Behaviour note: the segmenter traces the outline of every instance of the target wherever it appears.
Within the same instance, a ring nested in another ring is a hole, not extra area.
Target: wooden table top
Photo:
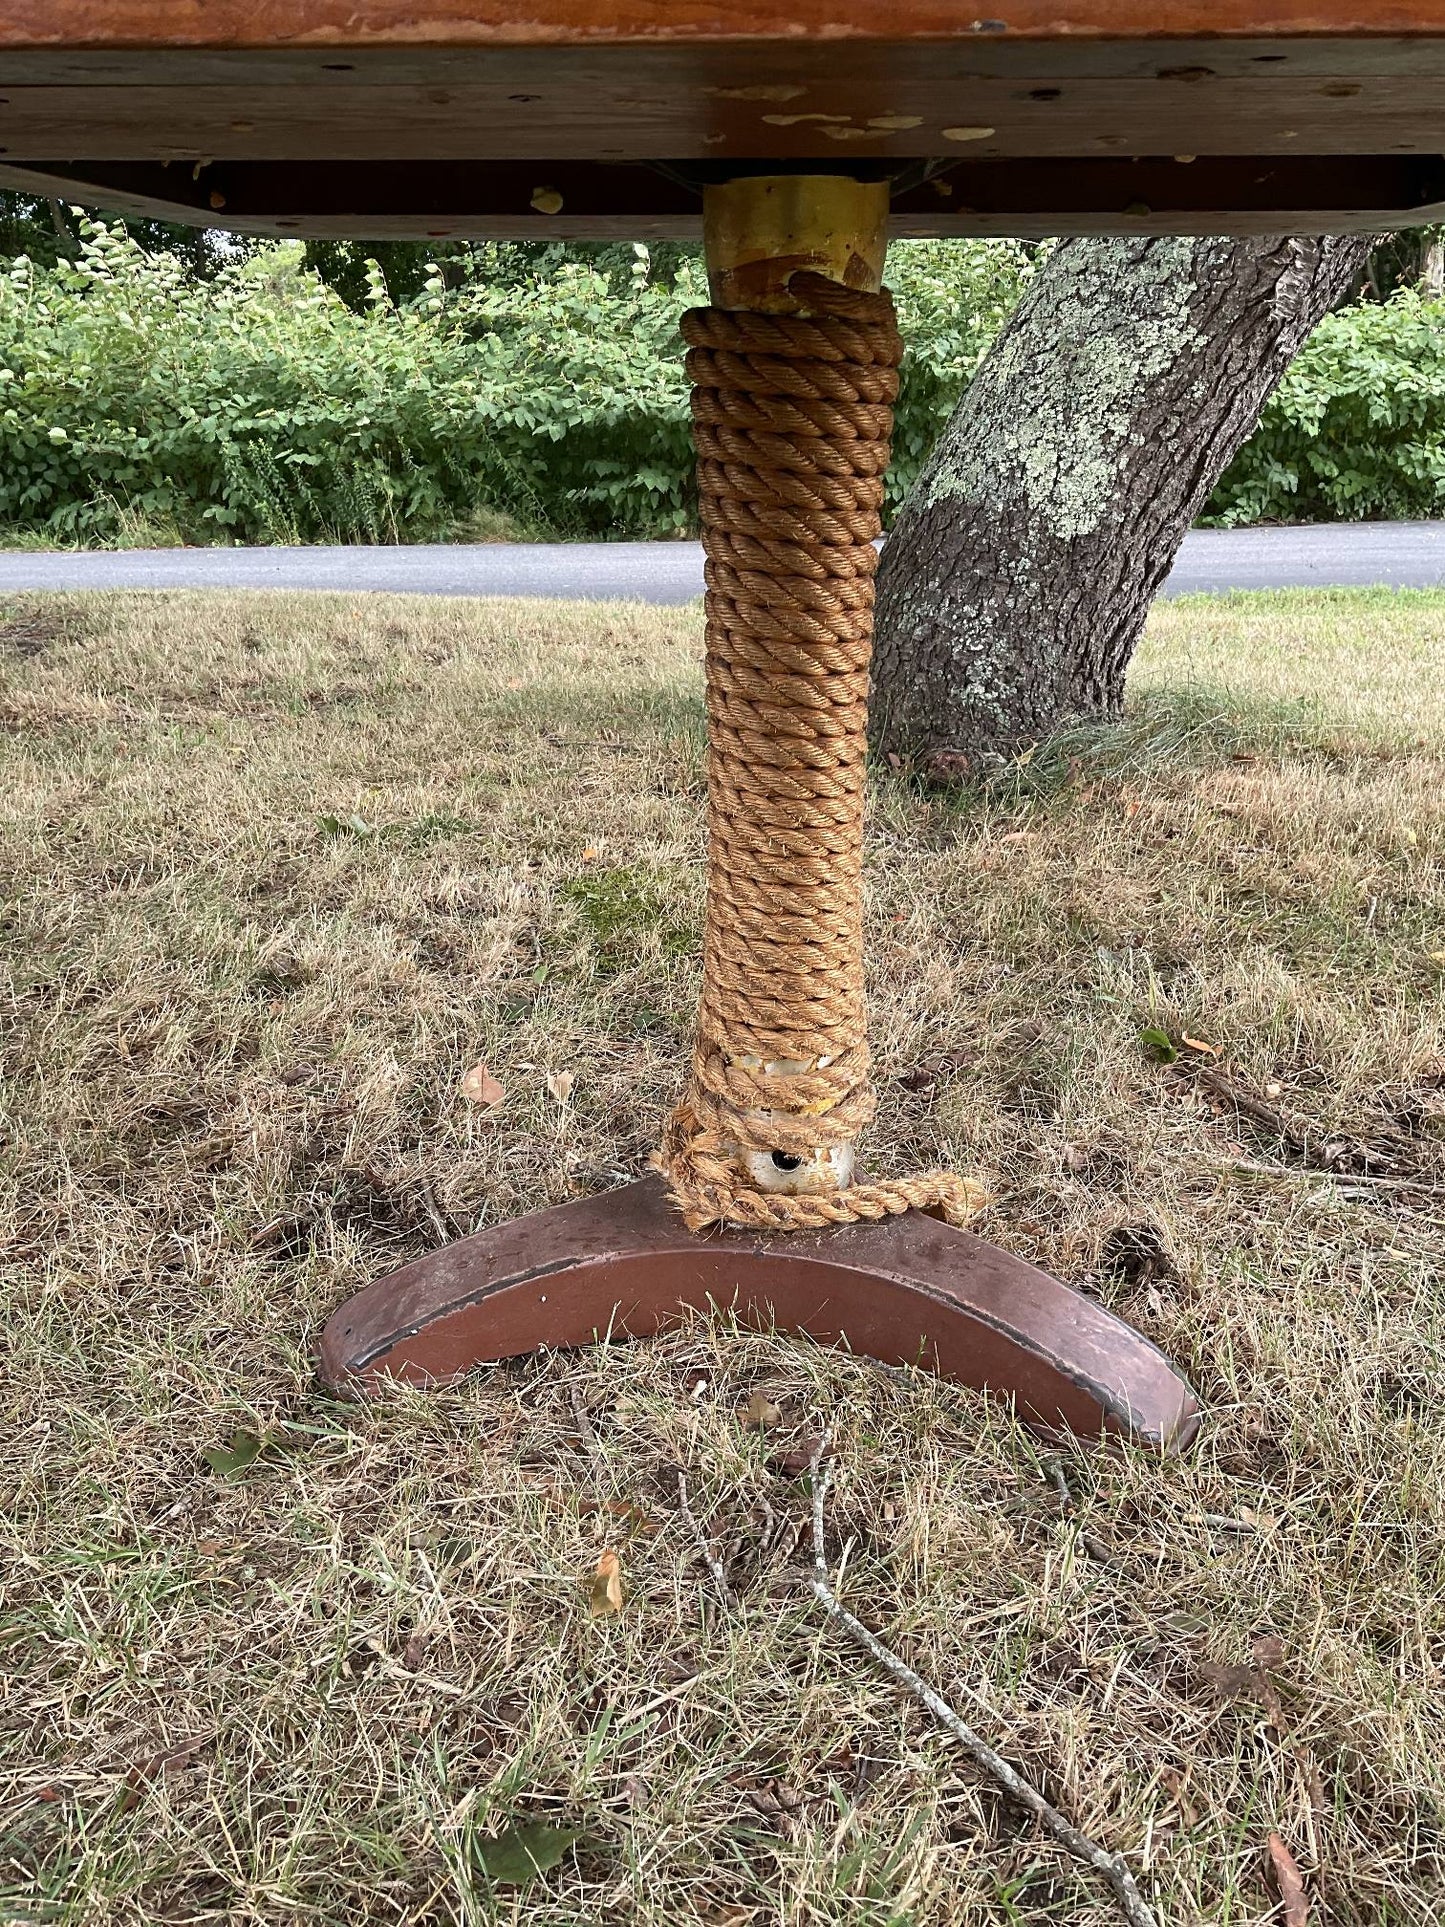
[[[0,0],[0,184],[150,214],[271,234],[644,236],[696,233],[701,181],[764,166],[879,172],[894,180],[895,219],[903,234],[1325,230],[1445,220],[1440,102],[1445,81],[1445,0],[997,0],[998,18],[953,0],[466,0]]]
[[[1440,0],[1173,0],[996,0],[1001,18],[976,17],[973,5],[953,0],[630,0],[328,0],[5,0],[0,7],[0,47],[251,48],[548,45],[585,43],[852,40],[1064,39],[1082,36],[1150,40],[1196,35],[1266,38],[1285,34],[1356,38],[1445,32],[1445,7]]]

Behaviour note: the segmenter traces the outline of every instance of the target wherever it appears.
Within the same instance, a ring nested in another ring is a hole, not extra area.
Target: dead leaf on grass
[[[590,1588],[590,1611],[593,1618],[620,1613],[623,1605],[621,1562],[615,1550],[608,1548],[600,1554]]]
[[[1194,1051],[1216,1057],[1220,1055],[1220,1048],[1204,1040],[1195,1038],[1184,1032],[1182,1036],[1182,1041],[1185,1046]]]
[[[1199,1678],[1218,1698],[1251,1700],[1261,1708],[1276,1736],[1283,1737],[1288,1724],[1279,1692],[1269,1674],[1283,1667],[1285,1656],[1284,1644],[1276,1635],[1262,1635],[1254,1641],[1252,1664],[1228,1665],[1207,1661],[1197,1661],[1195,1669]]]
[[[744,1423],[759,1429],[765,1429],[778,1425],[782,1420],[782,1410],[760,1390],[755,1390],[749,1399],[741,1415]]]
[[[779,1453],[774,1461],[775,1469],[789,1477],[798,1478],[810,1471],[819,1442],[816,1438],[805,1438],[792,1447]]]
[[[803,1807],[803,1795],[783,1781],[775,1781],[762,1785],[743,1788],[748,1803],[783,1837],[792,1837],[795,1816]]]
[[[559,1103],[565,1104],[569,1099],[575,1080],[575,1073],[569,1070],[549,1074],[546,1080],[548,1091]]]
[[[506,1093],[504,1088],[483,1062],[479,1062],[466,1073],[461,1082],[460,1088],[462,1096],[486,1109],[494,1108],[504,1100]]]
[[[1279,1833],[1271,1833],[1268,1840],[1269,1863],[1281,1904],[1285,1927],[1308,1927],[1309,1908],[1300,1868]]]
[[[138,1803],[143,1787],[157,1780],[180,1773],[194,1766],[207,1738],[203,1736],[180,1743],[132,1764],[127,1773],[118,1804],[121,1812],[128,1812]]]

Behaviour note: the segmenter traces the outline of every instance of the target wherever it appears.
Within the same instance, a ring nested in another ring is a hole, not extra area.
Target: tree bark
[[[872,726],[876,748],[937,776],[976,773],[1074,719],[1118,717],[1128,664],[1151,603],[1191,522],[1312,328],[1349,288],[1374,240],[1354,237],[1073,239],[1061,244],[1033,281],[981,366],[911,494],[884,549],[878,580]]]

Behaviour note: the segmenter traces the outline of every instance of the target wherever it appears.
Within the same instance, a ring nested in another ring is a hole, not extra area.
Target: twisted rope
[[[873,578],[902,346],[891,302],[808,274],[791,283],[813,312],[805,318],[699,308],[684,315],[706,565],[709,873],[703,985],[689,1087],[668,1121],[657,1160],[690,1229],[722,1223],[777,1232],[877,1219],[912,1208],[935,1209],[960,1224],[980,1207],[980,1187],[949,1171],[793,1194],[758,1189],[742,1158],[749,1151],[817,1164],[855,1139],[875,1113],[864,1005],[861,865]]]

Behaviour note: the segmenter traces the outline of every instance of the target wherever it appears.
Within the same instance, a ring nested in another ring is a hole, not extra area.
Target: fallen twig
[[[1259,1532],[1259,1526],[1255,1521],[1241,1519],[1225,1515],[1204,1511],[1197,1515],[1202,1522],[1217,1529],[1245,1534],[1253,1534]]]
[[[685,1473],[679,1468],[677,1475],[679,1513],[691,1531],[714,1582],[721,1602],[725,1608],[732,1609],[736,1601],[721,1564],[717,1559],[689,1505]]]
[[[1237,1156],[1227,1160],[1230,1168],[1249,1174],[1316,1182],[1322,1177],[1332,1181],[1344,1192],[1356,1186],[1411,1192],[1432,1197],[1445,1197],[1445,1184],[1379,1174],[1347,1172],[1317,1167],[1293,1167]]]
[[[595,1455],[598,1450],[598,1440],[591,1416],[580,1388],[573,1380],[567,1387],[569,1401],[581,1440],[585,1449]]]
[[[759,1558],[765,1556],[776,1538],[779,1528],[778,1519],[765,1494],[760,1494],[759,1500],[765,1519],[765,1525],[759,1548]]]
[[[1067,1516],[1073,1513],[1073,1501],[1062,1465],[1057,1459],[1045,1460],[1045,1468],[1059,1501],[1061,1511]]]
[[[1244,1115],[1263,1125],[1304,1159],[1309,1157],[1308,1135],[1294,1126],[1280,1111],[1221,1071],[1201,1065],[1191,1067],[1196,1082]]]
[[[1031,1813],[1069,1853],[1098,1872],[1111,1887],[1131,1927],[1158,1927],[1157,1918],[1137,1887],[1123,1857],[1111,1854],[1081,1832],[975,1732],[946,1701],[838,1601],[829,1582],[824,1546],[824,1504],[834,1468],[821,1469],[833,1435],[831,1425],[824,1430],[812,1457],[813,1570],[808,1584],[829,1619],[922,1704],[1002,1790]]]
[[[449,1230],[444,1220],[434,1192],[429,1185],[423,1184],[418,1187],[423,1207],[430,1222],[440,1241],[444,1245],[451,1241],[455,1234],[454,1230]]]
[[[1334,1178],[1362,1183],[1414,1185],[1408,1171],[1400,1169],[1401,1140],[1395,1135],[1362,1138],[1317,1132],[1304,1122],[1290,1118],[1220,1069],[1206,1066],[1189,1067],[1195,1083],[1275,1135],[1300,1168]],[[1371,1172],[1370,1165],[1385,1167]]]

